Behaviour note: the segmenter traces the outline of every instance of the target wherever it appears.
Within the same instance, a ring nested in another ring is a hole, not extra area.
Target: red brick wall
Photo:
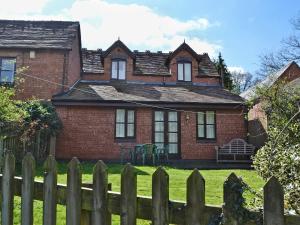
[[[68,59],[68,67],[66,85],[68,86],[72,86],[76,81],[80,79],[81,73],[80,57],[79,40],[77,36],[76,35],[76,39],[73,42],[72,47],[72,51],[69,52]]]
[[[38,99],[43,99],[50,100],[53,95],[62,91],[63,75],[64,71],[66,75],[65,80],[65,85],[72,86],[76,80],[80,79],[80,58],[78,38],[73,42],[72,51],[58,50],[45,50],[39,49],[35,50],[35,58],[30,58],[30,49],[0,49],[0,57],[12,57],[16,58],[16,65],[17,69],[28,67],[23,73],[32,77],[19,74],[19,76],[25,80],[17,87],[17,99],[28,99],[34,97]],[[66,61],[65,72],[64,70],[64,56],[66,56]],[[42,80],[44,80],[50,81],[48,82]]]
[[[67,159],[76,156],[83,159],[119,159],[119,145],[114,138],[115,110],[102,107],[58,106],[57,110],[63,122],[64,127],[57,140],[56,157],[62,159]],[[181,113],[181,150],[183,159],[215,159],[215,153],[214,146],[223,144],[228,142],[234,138],[246,138],[246,133],[245,122],[240,110],[216,110],[217,114],[216,118],[217,124],[217,141],[209,143],[196,141],[196,126],[195,128],[196,115],[190,113],[188,121],[185,113]],[[152,143],[152,109],[140,108],[136,112],[136,125],[137,129],[136,134],[136,140],[132,142],[128,142],[127,145],[133,145],[137,143]]]
[[[83,79],[90,80],[111,80],[111,56],[117,54],[127,57],[126,74],[126,79],[134,81],[157,82],[177,82],[177,57],[188,57],[192,59],[192,80],[193,82],[219,85],[219,78],[211,77],[204,77],[198,76],[198,64],[197,60],[190,55],[187,51],[181,51],[172,59],[170,63],[171,75],[169,76],[145,75],[133,74],[133,61],[126,53],[122,48],[115,48],[104,60],[104,74],[95,74],[83,73]]]

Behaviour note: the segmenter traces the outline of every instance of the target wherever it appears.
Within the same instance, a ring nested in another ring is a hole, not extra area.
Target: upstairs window
[[[111,72],[112,76],[112,79],[125,80],[126,72],[126,61],[124,60],[112,60],[112,68],[111,66],[112,70]]]
[[[115,137],[119,139],[119,138],[123,139],[122,138],[126,139],[127,138],[134,138],[135,136],[135,112],[134,110],[124,109],[117,109],[116,112],[116,126]]]
[[[178,77],[178,81],[191,81],[191,75],[192,73],[191,68],[191,64],[192,66],[191,62],[179,62],[177,65]]]
[[[14,81],[15,72],[16,64],[16,59],[10,58],[0,58],[0,83],[13,83]]]
[[[215,139],[216,137],[216,125],[215,112],[213,111],[205,111],[201,112],[198,112],[197,115],[197,138],[200,139]]]

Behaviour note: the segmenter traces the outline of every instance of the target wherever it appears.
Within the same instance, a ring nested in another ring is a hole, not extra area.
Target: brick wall
[[[65,79],[64,84],[68,86],[72,86],[76,80],[80,79],[80,63],[78,38],[73,43],[73,50],[71,51],[64,50],[36,49],[35,52],[35,58],[30,58],[30,49],[0,49],[0,57],[12,57],[16,58],[16,64],[17,70],[21,68],[27,67],[29,68],[22,72],[33,77],[30,77],[21,74],[17,75],[25,80],[17,87],[17,99],[28,99],[33,97],[39,99],[43,99],[50,100],[53,95],[62,91],[63,78]],[[42,81],[46,80],[50,82]]]
[[[57,140],[56,157],[62,159],[68,159],[74,156],[84,159],[119,159],[119,143],[115,141],[114,137],[115,121],[115,109],[111,109],[102,107],[76,106],[57,106],[57,110],[63,122],[64,127]],[[188,120],[185,113],[181,113],[181,150],[183,159],[215,159],[215,153],[214,146],[224,144],[235,138],[246,138],[245,122],[240,110],[216,110],[217,116],[216,115],[217,126],[217,140],[213,142],[196,141],[196,129],[195,124],[196,118],[196,114],[190,114]],[[135,141],[126,143],[128,146],[138,143],[152,143],[152,109],[140,108],[136,110],[136,126],[137,128]]]
[[[104,60],[104,74],[95,74],[83,73],[83,79],[88,80],[111,80],[111,57],[114,56],[119,55],[127,59],[126,72],[126,79],[129,80],[134,81],[157,82],[177,82],[177,61],[176,61],[178,57],[188,57],[192,59],[192,81],[194,82],[208,84],[219,85],[219,78],[213,77],[204,77],[198,76],[198,64],[197,60],[190,55],[187,51],[183,51],[179,52],[176,56],[174,56],[170,63],[171,74],[170,76],[148,75],[141,75],[133,73],[133,59],[129,57],[125,51],[121,48],[115,48]]]

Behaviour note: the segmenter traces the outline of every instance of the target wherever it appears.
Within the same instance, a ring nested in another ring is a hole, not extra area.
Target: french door
[[[154,144],[159,148],[161,148],[167,145],[168,145],[169,149],[169,156],[172,158],[179,158],[180,156],[180,133],[179,114],[178,112],[170,111],[154,111],[154,127],[153,125],[154,133]]]

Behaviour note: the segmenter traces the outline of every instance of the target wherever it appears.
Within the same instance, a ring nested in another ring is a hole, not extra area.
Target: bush
[[[290,210],[300,215],[300,133],[300,116],[297,114],[299,110],[298,101],[299,103],[299,89],[294,87],[288,86],[283,82],[274,84],[271,88],[261,87],[257,89],[257,95],[258,95],[264,111],[266,112],[268,120],[268,139],[266,144],[260,149],[258,151],[254,158],[254,164],[255,168],[264,179],[268,179],[273,176],[277,178],[283,186],[285,191],[285,207]]]

